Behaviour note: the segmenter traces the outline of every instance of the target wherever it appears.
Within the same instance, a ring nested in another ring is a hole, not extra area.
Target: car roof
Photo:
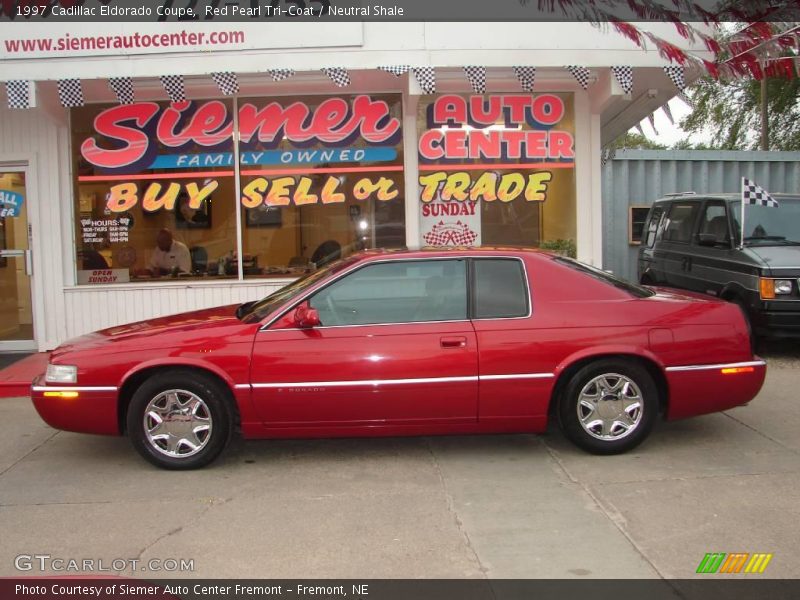
[[[362,251],[351,256],[364,260],[370,260],[386,258],[395,258],[399,260],[406,258],[421,258],[467,256],[475,257],[484,255],[489,256],[517,257],[530,256],[538,256],[542,258],[553,257],[552,253],[535,248],[525,247],[510,247],[492,246],[470,247],[466,246],[458,247],[444,247],[428,246],[428,247],[393,249],[372,249]]]
[[[705,193],[699,194],[692,192],[684,192],[686,193],[673,194],[657,199],[654,203],[664,203],[673,201],[698,200],[716,200],[733,201],[741,199],[741,193]],[[792,200],[800,199],[800,195],[796,194],[778,193],[769,194],[776,199],[782,198]]]

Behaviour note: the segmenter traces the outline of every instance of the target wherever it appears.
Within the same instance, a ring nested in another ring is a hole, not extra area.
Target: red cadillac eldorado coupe
[[[135,448],[150,462],[170,470],[201,467],[217,457],[236,430],[248,438],[268,438],[542,432],[550,418],[557,419],[567,437],[583,449],[598,454],[620,453],[640,444],[660,417],[675,419],[723,410],[749,402],[757,395],[765,379],[766,364],[752,354],[749,327],[737,305],[694,295],[638,286],[570,259],[534,251],[486,248],[362,253],[328,265],[257,302],[198,311],[106,329],[67,342],[53,352],[46,373],[33,382],[32,399],[40,415],[51,426],[68,431],[129,436]]]

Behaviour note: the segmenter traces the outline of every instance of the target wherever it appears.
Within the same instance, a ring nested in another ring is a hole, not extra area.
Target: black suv
[[[638,271],[640,282],[647,285],[663,285],[709,294],[739,304],[745,312],[756,335],[774,337],[800,337],[800,196],[774,194],[778,207],[746,205],[744,240],[741,239],[741,197],[737,194],[714,194],[700,195],[686,193],[657,200],[651,208],[646,221],[638,259]]]

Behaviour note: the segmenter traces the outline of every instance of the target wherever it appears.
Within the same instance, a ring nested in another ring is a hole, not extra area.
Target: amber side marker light
[[[80,395],[77,391],[46,391],[43,393],[44,397],[50,397],[71,398],[76,398]]]
[[[773,279],[764,278],[760,278],[760,295],[761,299],[775,299],[775,288]]]
[[[727,374],[750,373],[755,371],[754,367],[731,367],[727,368],[720,369],[722,374]]]

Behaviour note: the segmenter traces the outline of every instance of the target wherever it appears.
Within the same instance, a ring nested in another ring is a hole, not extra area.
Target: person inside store
[[[180,273],[191,273],[191,257],[189,249],[184,243],[174,239],[171,231],[167,228],[163,228],[158,233],[156,237],[156,247],[153,252],[150,260],[149,267],[150,274],[154,277],[158,277],[164,275],[176,275]]]

